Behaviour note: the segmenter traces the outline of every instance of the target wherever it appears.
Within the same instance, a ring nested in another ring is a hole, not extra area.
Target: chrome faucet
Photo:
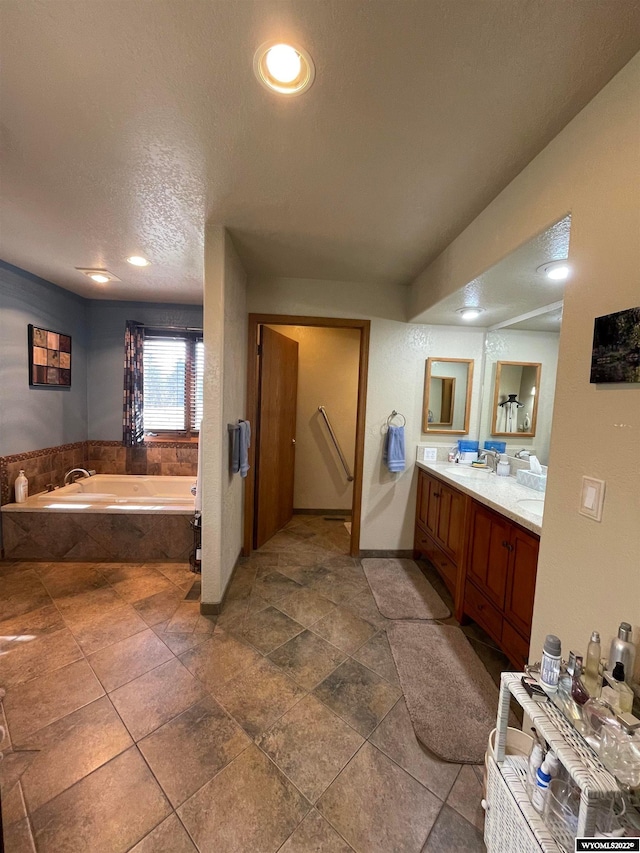
[[[88,478],[92,475],[88,470],[81,468],[74,468],[67,472],[64,477],[64,485],[68,485],[70,482],[72,483],[79,479],[79,476],[71,476],[75,474],[80,475],[81,474],[84,478]]]
[[[524,459],[529,459],[532,454],[531,451],[528,450],[524,448],[519,451],[515,453],[515,458]]]
[[[492,460],[492,463],[490,465],[492,472],[495,473],[497,469],[497,465],[501,455],[499,452],[491,449],[485,449],[480,453],[479,460],[482,461],[487,461]]]

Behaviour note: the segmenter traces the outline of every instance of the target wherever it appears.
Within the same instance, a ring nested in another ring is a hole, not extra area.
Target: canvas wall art
[[[595,318],[590,383],[640,383],[640,307],[636,307]]]
[[[71,387],[71,336],[37,327],[29,324],[28,329],[29,371],[29,386],[48,386]]]

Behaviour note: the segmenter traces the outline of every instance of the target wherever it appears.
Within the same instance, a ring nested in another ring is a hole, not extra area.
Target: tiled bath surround
[[[126,448],[120,442],[92,440],[63,445],[0,458],[0,505],[14,502],[14,484],[20,469],[24,469],[29,482],[29,494],[35,494],[45,491],[48,485],[62,486],[65,473],[73,467],[81,467],[94,470],[98,473],[121,474],[141,474],[171,476],[195,476],[197,472],[197,444],[177,442],[156,442],[145,444],[138,448]]]

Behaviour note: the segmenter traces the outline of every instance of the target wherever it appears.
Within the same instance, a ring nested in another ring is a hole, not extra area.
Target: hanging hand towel
[[[389,425],[385,438],[383,453],[383,460],[386,464],[390,472],[402,472],[405,468],[405,439],[404,426],[397,426]]]
[[[240,466],[240,474],[242,478],[246,478],[249,469],[248,452],[250,446],[251,430],[249,421],[239,421],[239,444]]]

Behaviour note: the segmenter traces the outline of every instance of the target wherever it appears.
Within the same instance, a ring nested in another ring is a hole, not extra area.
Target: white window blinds
[[[183,433],[197,431],[202,414],[202,383],[204,363],[203,343],[200,336],[193,333],[164,333],[160,330],[145,330],[143,358],[144,376],[143,422],[145,432],[160,432]]]

